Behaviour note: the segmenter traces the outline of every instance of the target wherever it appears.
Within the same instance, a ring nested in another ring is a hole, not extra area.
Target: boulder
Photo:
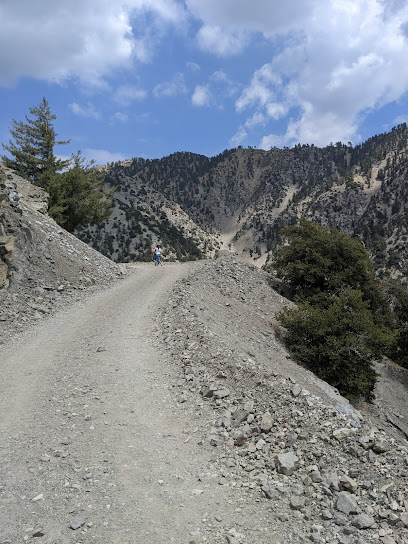
[[[343,491],[338,494],[336,502],[336,509],[341,512],[347,515],[352,514],[356,514],[360,511],[357,502],[356,497],[349,492]]]
[[[289,475],[293,474],[298,467],[298,463],[299,459],[293,451],[281,454],[278,454],[275,459],[275,464],[277,472],[285,475]]]

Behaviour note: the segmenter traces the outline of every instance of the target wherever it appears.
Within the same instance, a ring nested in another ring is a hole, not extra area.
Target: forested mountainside
[[[116,187],[115,199],[111,217],[102,224],[79,229],[76,235],[115,261],[150,259],[150,248],[153,243],[161,242],[169,258],[186,259],[212,255],[224,243],[231,243],[239,253],[256,258],[270,254],[281,241],[280,232],[283,226],[303,216],[322,225],[335,227],[353,236],[360,236],[372,255],[379,276],[389,271],[408,277],[408,248],[406,243],[408,234],[408,130],[405,122],[388,133],[375,136],[358,146],[346,145],[339,142],[322,148],[311,145],[298,145],[292,148],[264,150],[239,148],[225,151],[216,157],[208,158],[198,154],[178,152],[167,157],[153,160],[137,159],[111,164],[106,167],[106,185]]]

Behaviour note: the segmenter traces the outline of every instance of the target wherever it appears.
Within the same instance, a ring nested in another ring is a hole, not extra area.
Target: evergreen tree
[[[292,288],[298,307],[281,312],[277,317],[286,329],[285,342],[296,361],[312,370],[320,377],[338,388],[343,395],[353,398],[363,395],[368,396],[375,382],[376,375],[373,366],[373,361],[385,354],[395,341],[390,310],[378,283],[373,276],[369,256],[360,241],[351,238],[333,228],[328,229],[302,219],[299,224],[288,227],[282,231],[290,241],[277,254],[273,265],[278,275]]]
[[[352,238],[334,228],[326,228],[302,218],[298,224],[285,227],[281,234],[291,242],[278,251],[272,265],[280,278],[291,287],[294,293],[294,299],[298,302],[309,302],[316,305],[323,304],[332,296],[340,295],[347,286],[362,292],[364,301],[368,302],[375,321],[379,324],[389,324],[391,319],[390,312],[386,299],[380,288],[380,284],[374,277],[372,264],[368,253],[359,239]]]
[[[70,167],[67,171],[60,174],[56,173],[49,179],[48,190],[50,196],[49,205],[49,215],[71,233],[78,225],[97,224],[108,218],[110,214],[110,208],[115,187],[108,191],[103,190],[105,175],[100,169],[94,167],[94,161],[87,162],[79,150],[76,155],[71,156]]]
[[[66,145],[70,141],[57,141],[57,135],[52,124],[56,116],[52,114],[47,100],[43,98],[42,102],[37,106],[30,108],[31,118],[26,115],[26,122],[13,120],[10,129],[10,133],[14,140],[10,140],[8,145],[2,144],[3,149],[13,156],[0,155],[4,165],[15,170],[23,177],[28,179],[34,183],[43,187],[47,190],[50,178],[56,173],[67,167],[68,162],[57,158],[54,154],[54,145]]]
[[[388,355],[393,361],[406,368],[408,368],[408,290],[407,285],[402,283],[396,279],[392,280],[389,280],[386,285],[388,297],[389,297],[395,320],[396,342],[392,345]]]
[[[318,376],[337,388],[341,394],[351,399],[364,395],[369,396],[377,378],[372,362],[383,355],[385,349],[394,341],[389,329],[375,325],[368,303],[363,301],[362,292],[347,287],[340,295],[332,297],[326,307],[319,307],[306,302],[293,309],[286,309],[277,316],[282,325],[286,328],[285,343],[295,361],[311,370]]]

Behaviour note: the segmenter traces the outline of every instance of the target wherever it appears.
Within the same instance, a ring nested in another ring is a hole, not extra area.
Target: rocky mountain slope
[[[330,386],[294,363],[277,338],[279,326],[273,314],[289,302],[269,288],[268,275],[232,256],[223,255],[221,259],[198,268],[188,277],[180,281],[159,319],[161,336],[169,361],[176,361],[181,371],[175,398],[188,417],[210,406],[213,412],[212,424],[207,425],[203,443],[214,446],[219,485],[235,489],[240,506],[258,501],[260,511],[250,519],[245,519],[227,535],[226,541],[235,544],[250,542],[358,544],[377,542],[405,544],[408,540],[407,463],[408,443],[390,421],[391,417],[405,421],[408,416],[405,400],[398,405],[384,407],[383,400],[396,394],[387,395],[382,377],[377,388],[385,395],[374,406],[361,404],[356,410]],[[216,527],[209,530],[208,542],[224,542],[225,533]],[[270,533],[261,533],[272,518]]]
[[[293,543],[364,544],[372,543],[401,544],[408,542],[407,468],[408,464],[406,372],[402,368],[396,384],[392,366],[378,367],[383,376],[378,385],[375,405],[352,406],[327,384],[294,363],[280,343],[275,313],[290,302],[271,289],[269,275],[230,252],[221,252],[217,261],[191,263],[176,286],[166,283],[165,292],[156,293],[153,273],[166,276],[166,265],[153,269],[148,278],[154,304],[155,331],[139,318],[139,335],[121,306],[115,305],[117,290],[109,291],[106,306],[101,292],[93,309],[92,323],[99,336],[87,329],[73,351],[63,348],[63,366],[52,365],[52,371],[37,381],[29,396],[23,387],[19,408],[23,424],[14,435],[15,422],[9,420],[1,445],[7,464],[6,476],[0,483],[0,503],[11,516],[0,520],[0,544],[11,544],[15,534],[23,541],[35,538],[44,543],[53,544],[55,534],[63,535],[59,541],[72,544],[98,541],[94,535],[112,534],[118,544],[138,542],[129,512],[121,512],[125,486],[120,473],[125,469],[130,476],[132,464],[117,466],[115,445],[121,440],[128,459],[130,437],[143,457],[148,444],[140,444],[135,419],[129,375],[134,371],[134,355],[122,357],[124,352],[141,353],[149,341],[156,361],[156,385],[142,365],[138,379],[142,388],[150,384],[142,399],[156,409],[155,394],[161,398],[158,419],[165,410],[181,413],[185,421],[184,442],[175,445],[183,456],[191,441],[194,447],[188,459],[189,483],[200,451],[207,464],[196,468],[195,487],[185,491],[190,511],[203,512],[193,528],[176,542],[247,544]],[[65,308],[94,289],[107,286],[122,275],[119,267],[58,227],[45,213],[46,194],[4,169],[1,182],[1,261],[0,316],[1,362],[14,334],[59,308]],[[139,497],[158,497],[176,519],[184,508],[177,496],[187,474],[171,473],[171,455],[160,479],[140,478],[136,484]],[[129,264],[128,291],[121,285],[121,296],[134,310],[140,301],[130,299],[136,292]],[[41,418],[34,432],[24,411],[30,395]],[[107,336],[104,316],[112,318],[120,330]],[[164,541],[157,538],[151,512],[147,525],[153,544]],[[19,360],[20,371],[29,385],[31,371]],[[19,478],[13,478],[14,452],[18,450]],[[86,434],[103,428],[104,443]],[[163,432],[161,448],[174,437]],[[13,368],[6,367],[7,379],[13,381]],[[105,338],[113,352],[108,351],[100,339]],[[61,334],[57,330],[48,341],[53,342]],[[56,511],[63,513],[64,527]],[[48,380],[50,389],[41,389]],[[129,409],[122,411],[125,400]]]
[[[9,331],[24,328],[24,324],[29,322],[33,319],[38,320],[55,310],[64,300],[79,297],[84,289],[107,285],[121,274],[120,267],[58,226],[46,213],[48,196],[42,189],[31,184],[8,169],[0,166],[0,343],[5,340]]]
[[[306,145],[268,151],[241,148],[225,151],[217,157],[210,158],[190,153],[178,153],[156,160],[135,159],[106,166],[106,184],[116,187],[116,200],[111,218],[103,224],[78,230],[77,236],[117,262],[149,258],[148,250],[152,242],[161,241],[170,257],[181,259],[201,256],[212,256],[217,248],[231,246],[246,258],[255,258],[257,264],[263,264],[281,241],[280,232],[284,225],[306,217],[323,225],[335,227],[353,236],[360,236],[372,254],[378,273],[407,276],[408,203],[408,128],[403,124],[356,147],[339,143],[322,148]]]

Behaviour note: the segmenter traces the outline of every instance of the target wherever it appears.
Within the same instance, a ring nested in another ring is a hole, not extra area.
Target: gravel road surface
[[[227,502],[229,490],[205,482],[214,477],[208,469],[211,465],[211,452],[194,439],[194,422],[185,420],[177,409],[172,388],[176,378],[174,369],[164,367],[153,335],[154,319],[163,298],[176,281],[197,265],[190,264],[154,268],[150,265],[135,265],[130,274],[115,286],[65,310],[2,347],[0,351],[0,451],[1,461],[0,484],[0,540],[1,544],[34,541],[45,543],[127,543],[202,542],[202,525],[209,526],[220,511],[219,505]]]

